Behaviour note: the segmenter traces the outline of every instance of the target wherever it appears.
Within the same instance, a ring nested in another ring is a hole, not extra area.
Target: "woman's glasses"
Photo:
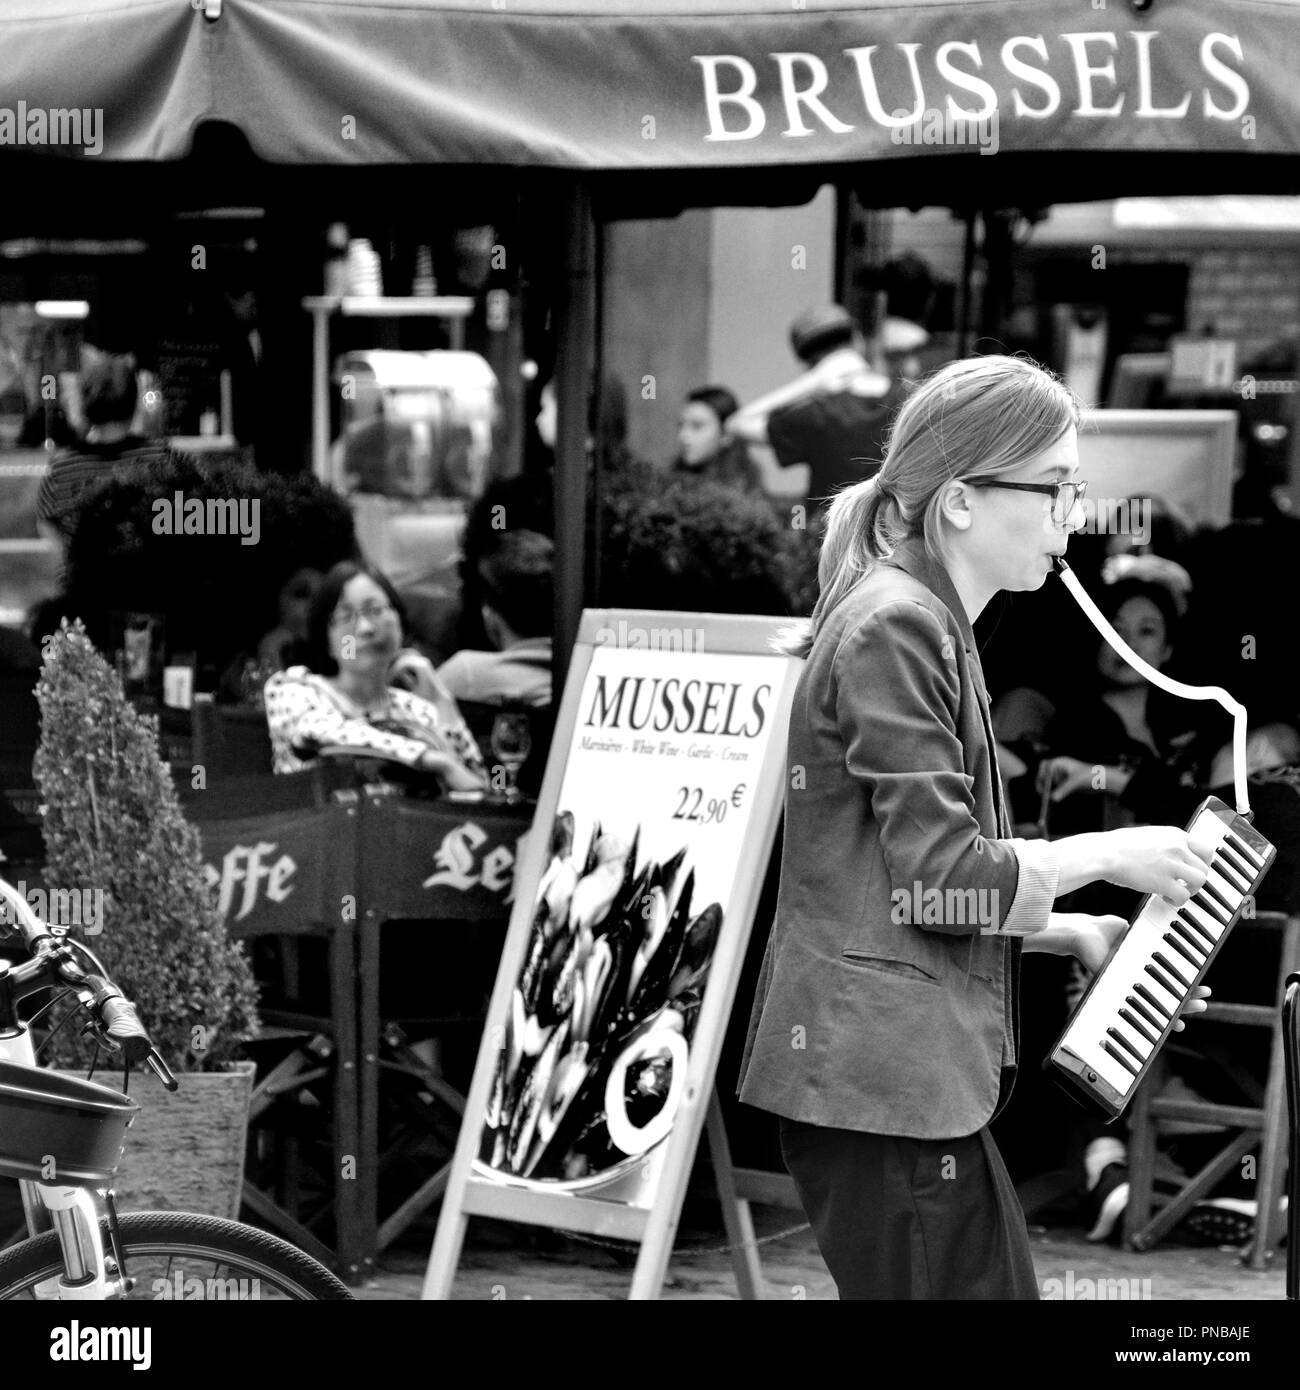
[[[1063,528],[1074,509],[1084,498],[1088,485],[1086,481],[1057,482],[1048,484],[1030,484],[1006,482],[995,480],[967,480],[969,485],[975,487],[987,487],[1047,494],[1052,497],[1051,511],[1054,524]]]
[[[363,618],[373,625],[391,615],[395,615],[395,610],[387,603],[374,602],[364,604],[355,610],[347,608],[338,608],[331,616],[329,624],[332,629],[341,630],[353,628]]]

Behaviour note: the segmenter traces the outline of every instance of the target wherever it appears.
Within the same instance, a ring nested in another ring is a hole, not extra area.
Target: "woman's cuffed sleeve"
[[[1023,936],[1034,934],[1048,927],[1052,907],[1057,896],[1059,872],[1049,841],[1015,838],[1001,843],[1012,845],[1018,862],[1019,872],[1014,899],[1000,926],[998,935]]]

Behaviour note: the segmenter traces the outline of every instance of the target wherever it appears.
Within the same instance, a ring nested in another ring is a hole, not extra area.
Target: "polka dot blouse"
[[[453,724],[443,721],[433,703],[409,691],[390,687],[382,704],[365,708],[350,700],[327,679],[300,665],[272,675],[265,684],[264,695],[275,773],[288,773],[308,768],[317,760],[307,745],[334,745],[413,766],[429,748],[452,752],[473,770],[483,771],[483,757],[462,719]]]

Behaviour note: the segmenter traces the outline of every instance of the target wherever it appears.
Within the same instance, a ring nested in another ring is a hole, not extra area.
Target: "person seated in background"
[[[1294,725],[1284,721],[1273,721],[1249,727],[1246,743],[1246,773],[1248,778],[1300,764],[1300,734]],[[1215,753],[1206,783],[1211,792],[1233,804],[1230,792],[1234,782],[1234,756],[1230,739]]]
[[[82,441],[53,454],[36,503],[38,530],[46,537],[66,546],[74,528],[77,508],[84,496],[121,466],[149,463],[167,458],[169,451],[165,442],[148,440],[131,431],[137,408],[136,364],[133,357],[105,354],[88,345],[82,349],[82,366],[79,379],[81,408],[87,427]]]
[[[727,431],[726,422],[738,410],[738,403],[731,391],[719,386],[706,386],[688,392],[680,413],[677,435],[678,453],[672,465],[673,475],[703,478],[748,492],[760,489],[759,473],[750,460],[747,446]]]
[[[1040,692],[1022,689],[1009,692],[995,705],[994,731],[1022,757],[1028,773],[1012,791],[1023,798],[1016,814],[1023,821],[1036,804],[1040,831],[1054,837],[1137,824],[1185,824],[1205,794],[1211,754],[1229,725],[1227,717],[1156,688],[1098,636],[1093,681],[1053,702]],[[1079,1111],[1056,1107],[1067,1130],[1066,1148],[1083,1184],[1071,1200],[1091,1242],[1113,1238],[1129,1196],[1125,1129],[1106,1126]],[[1184,588],[1129,576],[1102,587],[1096,603],[1132,649],[1158,671],[1168,668],[1179,638]],[[1030,999],[1022,1025],[1036,1051],[1050,1047],[1089,984],[1087,973],[1071,961],[1059,996]],[[1059,910],[1132,916],[1139,895],[1100,882],[1059,900]],[[1166,1079],[1165,1097],[1195,1098],[1177,1069]],[[1193,1133],[1196,1126],[1184,1125],[1179,1133]]]
[[[307,769],[327,746],[396,762],[412,769],[434,774],[447,791],[478,791],[487,787],[482,757],[455,704],[425,657],[403,648],[404,614],[401,602],[385,575],[368,565],[348,560],[332,567],[312,600],[304,664],[270,676],[263,692],[276,774]]]
[[[1195,529],[1178,510],[1158,496],[1122,498],[1118,504],[1099,503],[1098,520],[1116,527],[1106,536],[1106,555],[1100,574],[1104,583],[1112,584],[1124,579],[1134,579],[1162,585],[1172,592],[1181,616],[1187,612],[1193,581],[1186,565]]]
[[[1105,499],[1088,505],[1096,515],[1096,526],[1105,528],[1107,556],[1153,556],[1175,563],[1185,572],[1189,554],[1195,542],[1196,526],[1178,506],[1155,494],[1145,494],[1113,500]]]
[[[1036,592],[1016,595],[1009,602],[986,610],[975,630],[985,668],[992,705],[1002,708],[1005,739],[1010,743],[1021,737],[1021,726],[1040,731],[1055,706],[1073,690],[1090,687],[1095,681],[1095,650],[1091,628],[1063,584],[1050,581]],[[1191,579],[1187,563],[1191,527],[1172,506],[1156,496],[1084,501],[1089,525],[1071,538],[1067,562],[1086,591],[1097,598],[1120,579],[1141,579],[1170,589],[1181,619],[1190,607]],[[1180,665],[1187,670],[1201,639],[1197,630],[1197,641],[1180,653]],[[1026,698],[1047,712],[1023,707]],[[1086,640],[1068,640],[1072,634],[1086,634]],[[1009,705],[1003,699],[1015,690],[1016,697]],[[1185,630],[1196,631],[1195,624],[1188,622]],[[1059,633],[1061,640],[1042,640]],[[999,750],[999,764],[1008,769]],[[1205,683],[1219,683],[1218,675]]]
[[[301,654],[307,640],[312,601],[323,580],[321,572],[313,567],[302,567],[293,573],[281,588],[278,598],[278,623],[262,637],[257,650],[257,659],[262,665],[282,671],[295,662],[294,657]]]
[[[1040,692],[1022,689],[1008,692],[995,706],[994,725],[1000,740],[1026,761],[1033,787],[1017,786],[1017,819],[1030,820],[1046,809],[1054,835],[1110,828],[1110,823],[1185,823],[1208,773],[1208,759],[1219,741],[1208,742],[1208,723],[1216,717],[1199,703],[1176,698],[1156,688],[1099,637],[1093,681],[1054,703]],[[1174,654],[1180,622],[1178,597],[1164,584],[1129,578],[1104,587],[1096,601],[1124,640],[1153,667],[1164,671]]]
[[[551,682],[553,605],[552,588],[553,545],[550,539],[533,531],[507,531],[497,548],[482,559],[477,567],[482,589],[482,614],[485,631],[495,651],[461,650],[438,667],[437,676],[452,698],[483,703],[517,703],[539,707],[551,703]]]

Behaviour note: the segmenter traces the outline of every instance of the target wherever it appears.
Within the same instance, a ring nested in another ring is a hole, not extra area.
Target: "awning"
[[[915,0],[908,4],[797,0],[207,0],[215,20],[187,0],[10,0],[0,18],[0,145],[109,161],[181,159],[206,120],[232,123],[267,162],[335,165],[468,164],[616,171],[838,165],[961,155],[972,173],[996,154],[1230,155],[1237,163],[1300,152],[1300,4],[1293,0],[1156,0],[1143,10],[1121,0],[1097,8],[1080,0]],[[103,138],[97,154],[71,139],[74,110]]]

